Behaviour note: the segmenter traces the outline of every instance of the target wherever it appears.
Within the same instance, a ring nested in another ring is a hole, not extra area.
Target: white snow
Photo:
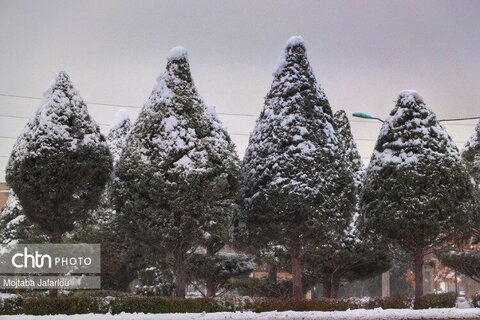
[[[9,293],[0,292],[0,300],[6,300],[6,299],[10,300],[17,299],[19,296],[17,294]]]
[[[193,164],[194,164],[192,160],[187,156],[189,155],[185,155],[177,161],[175,163],[176,166],[182,166],[190,170],[194,169],[193,168]]]
[[[23,215],[19,215],[7,223],[7,228],[16,226],[18,224],[26,220],[26,216],[22,214]]]
[[[127,109],[123,108],[119,110],[118,110],[115,115],[112,123],[111,130],[112,130],[122,125],[125,121],[129,121],[129,117]]]
[[[187,52],[186,48],[179,46],[172,48],[169,52],[167,56],[168,61],[185,59],[187,58]]]
[[[293,36],[288,39],[288,40],[284,48],[281,52],[279,59],[275,68],[272,74],[275,76],[279,75],[285,66],[286,65],[286,61],[287,53],[290,48],[298,45],[302,45],[305,46],[305,44],[304,40],[302,36]]]
[[[302,36],[294,35],[289,38],[286,44],[286,48],[296,46],[302,44],[300,45],[305,45],[304,40]]]
[[[423,103],[423,99],[416,90],[406,89],[406,90],[402,90],[399,94],[399,98],[401,99],[403,103],[411,102],[416,103],[414,102],[419,102]]]
[[[172,115],[168,117],[163,120],[163,124],[165,132],[169,132],[173,131],[176,126],[178,125],[178,118]]]
[[[194,313],[182,314],[178,313],[174,314],[162,314],[124,313],[116,315],[112,315],[108,314],[104,315],[94,314],[72,315],[71,316],[61,315],[38,316],[24,315],[2,316],[2,319],[9,320],[61,320],[65,319],[78,320],[175,320],[185,320],[196,319],[209,320],[232,319],[243,320],[252,319],[271,320],[275,319],[304,320],[365,320],[389,319],[393,320],[408,319],[475,319],[480,317],[480,308],[459,309],[453,308],[416,310],[404,309],[388,309],[384,310],[379,308],[371,310],[360,309],[344,311],[339,311],[323,312],[319,311],[301,312],[290,311],[282,312],[266,312],[262,313],[244,312]]]

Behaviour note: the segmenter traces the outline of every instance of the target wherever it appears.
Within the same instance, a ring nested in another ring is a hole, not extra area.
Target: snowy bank
[[[241,312],[229,312],[190,314],[130,314],[124,313],[117,315],[98,315],[90,314],[66,316],[65,315],[45,316],[29,316],[25,315],[7,316],[3,316],[2,319],[21,320],[59,320],[67,318],[77,320],[87,320],[91,319],[98,320],[171,320],[204,319],[218,320],[223,319],[260,319],[264,320],[277,319],[302,320],[314,319],[318,320],[329,319],[373,320],[374,319],[476,319],[480,318],[480,308],[460,309],[451,308],[439,309],[415,310],[405,309],[384,309],[378,309],[370,310],[360,309],[344,311],[322,312],[315,311],[311,312],[296,312],[292,311],[282,312],[267,312],[263,313]]]

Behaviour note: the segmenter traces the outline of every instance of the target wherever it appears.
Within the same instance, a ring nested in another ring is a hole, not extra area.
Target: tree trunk
[[[54,231],[50,236],[50,242],[56,244],[61,243],[62,233],[58,231]]]
[[[330,298],[335,299],[339,298],[338,297],[338,295],[340,284],[340,280],[337,276],[333,275],[332,277],[331,284],[332,282],[331,289],[331,294]]]
[[[206,296],[210,298],[215,297],[216,294],[215,285],[214,279],[209,277],[206,281],[206,292],[207,290]]]
[[[215,275],[211,274],[206,280],[206,296],[209,297],[215,297],[216,293]],[[209,245],[207,245],[206,250],[206,254],[209,258],[214,256],[216,252],[214,248],[213,244]]]
[[[58,231],[53,231],[51,235],[50,236],[50,242],[56,244],[62,243],[61,242],[62,233]],[[58,289],[50,289],[49,292],[49,297],[55,298],[58,297]]]
[[[277,268],[275,264],[273,263],[269,264],[268,265],[268,280],[273,281],[271,282],[276,282],[277,280]]]
[[[293,298],[298,299],[303,299],[302,276],[301,253],[301,247],[300,243],[298,239],[294,239],[291,244],[291,250],[292,272],[292,289]]]
[[[186,297],[187,275],[186,264],[185,260],[182,255],[181,257],[177,257],[176,265],[175,267],[176,271],[175,286],[175,291],[176,297],[184,298]]]
[[[422,250],[420,250],[415,254],[414,258],[414,262],[415,284],[415,291],[414,308],[418,310],[421,306],[420,305],[420,300],[423,295],[423,254]]]
[[[326,276],[323,281],[323,295],[322,293],[323,298],[331,298],[331,292],[332,288],[330,278],[329,276]]]

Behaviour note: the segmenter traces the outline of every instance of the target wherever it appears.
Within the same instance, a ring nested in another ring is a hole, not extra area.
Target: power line
[[[22,119],[29,120],[32,118],[23,116],[6,115],[1,114],[0,115],[1,118],[5,118]],[[111,124],[98,123],[99,125],[104,126],[111,126]]]
[[[87,104],[94,105],[110,106],[115,107],[124,108],[141,109],[142,107],[135,106],[129,105],[118,104],[114,104],[99,102],[86,102]],[[42,100],[42,98],[38,97],[19,95],[0,93],[0,96],[14,98],[28,99],[37,100]],[[217,112],[217,114],[221,115],[230,116],[253,117],[257,118],[258,114],[239,113]],[[375,124],[379,125],[382,124],[375,121],[365,121],[352,119],[350,122],[357,123]],[[472,120],[478,117],[471,117],[469,118],[464,118],[441,120],[442,121],[451,121],[468,120]],[[442,123],[445,125],[470,126],[474,125],[476,124],[454,123]],[[99,125],[110,126],[107,124],[101,124]],[[23,118],[22,116],[17,118]]]
[[[116,107],[124,108],[141,109],[142,107],[135,106],[129,105],[118,104],[114,104],[98,102],[87,102],[86,100],[86,104],[93,105],[111,106]],[[0,96],[14,98],[18,98],[36,100],[43,100],[42,98],[38,97],[29,96],[17,95],[8,94],[0,93]],[[251,114],[235,113],[217,112],[217,114],[231,116],[255,117],[259,115]]]
[[[99,105],[110,106],[126,108],[133,108],[138,109],[142,107],[128,105],[112,104],[103,103],[99,102],[85,102],[88,104]],[[16,95],[10,94],[0,93],[0,96],[14,98],[18,98],[36,100],[43,100],[43,98],[30,96],[20,95]]]
[[[6,115],[0,114],[0,118],[5,118],[24,119],[28,120],[31,118],[20,116]],[[377,139],[369,138],[358,138],[353,140],[358,141],[374,142],[378,140]],[[250,133],[229,133],[230,136],[250,136]],[[0,136],[0,139],[16,139],[16,137],[6,136]],[[112,125],[110,124],[98,123],[100,124],[98,125],[109,127]],[[453,141],[457,144],[463,144],[467,141]]]

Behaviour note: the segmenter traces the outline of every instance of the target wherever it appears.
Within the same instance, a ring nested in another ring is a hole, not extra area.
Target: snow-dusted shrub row
[[[115,297],[109,296],[105,297],[83,296],[65,296],[56,298],[46,297],[23,297],[15,295],[10,295],[0,300],[0,315],[24,314],[37,315],[62,314],[81,314],[96,313],[100,314],[141,313],[184,313],[253,311],[254,312],[281,311],[339,311],[353,309],[410,309],[413,304],[412,298],[406,297],[331,299],[307,300],[300,300],[288,298],[258,298],[229,296],[215,299],[187,299],[153,296],[119,296]],[[422,298],[422,308],[450,308],[454,306],[455,298],[453,294],[442,294],[440,295],[427,295]]]

